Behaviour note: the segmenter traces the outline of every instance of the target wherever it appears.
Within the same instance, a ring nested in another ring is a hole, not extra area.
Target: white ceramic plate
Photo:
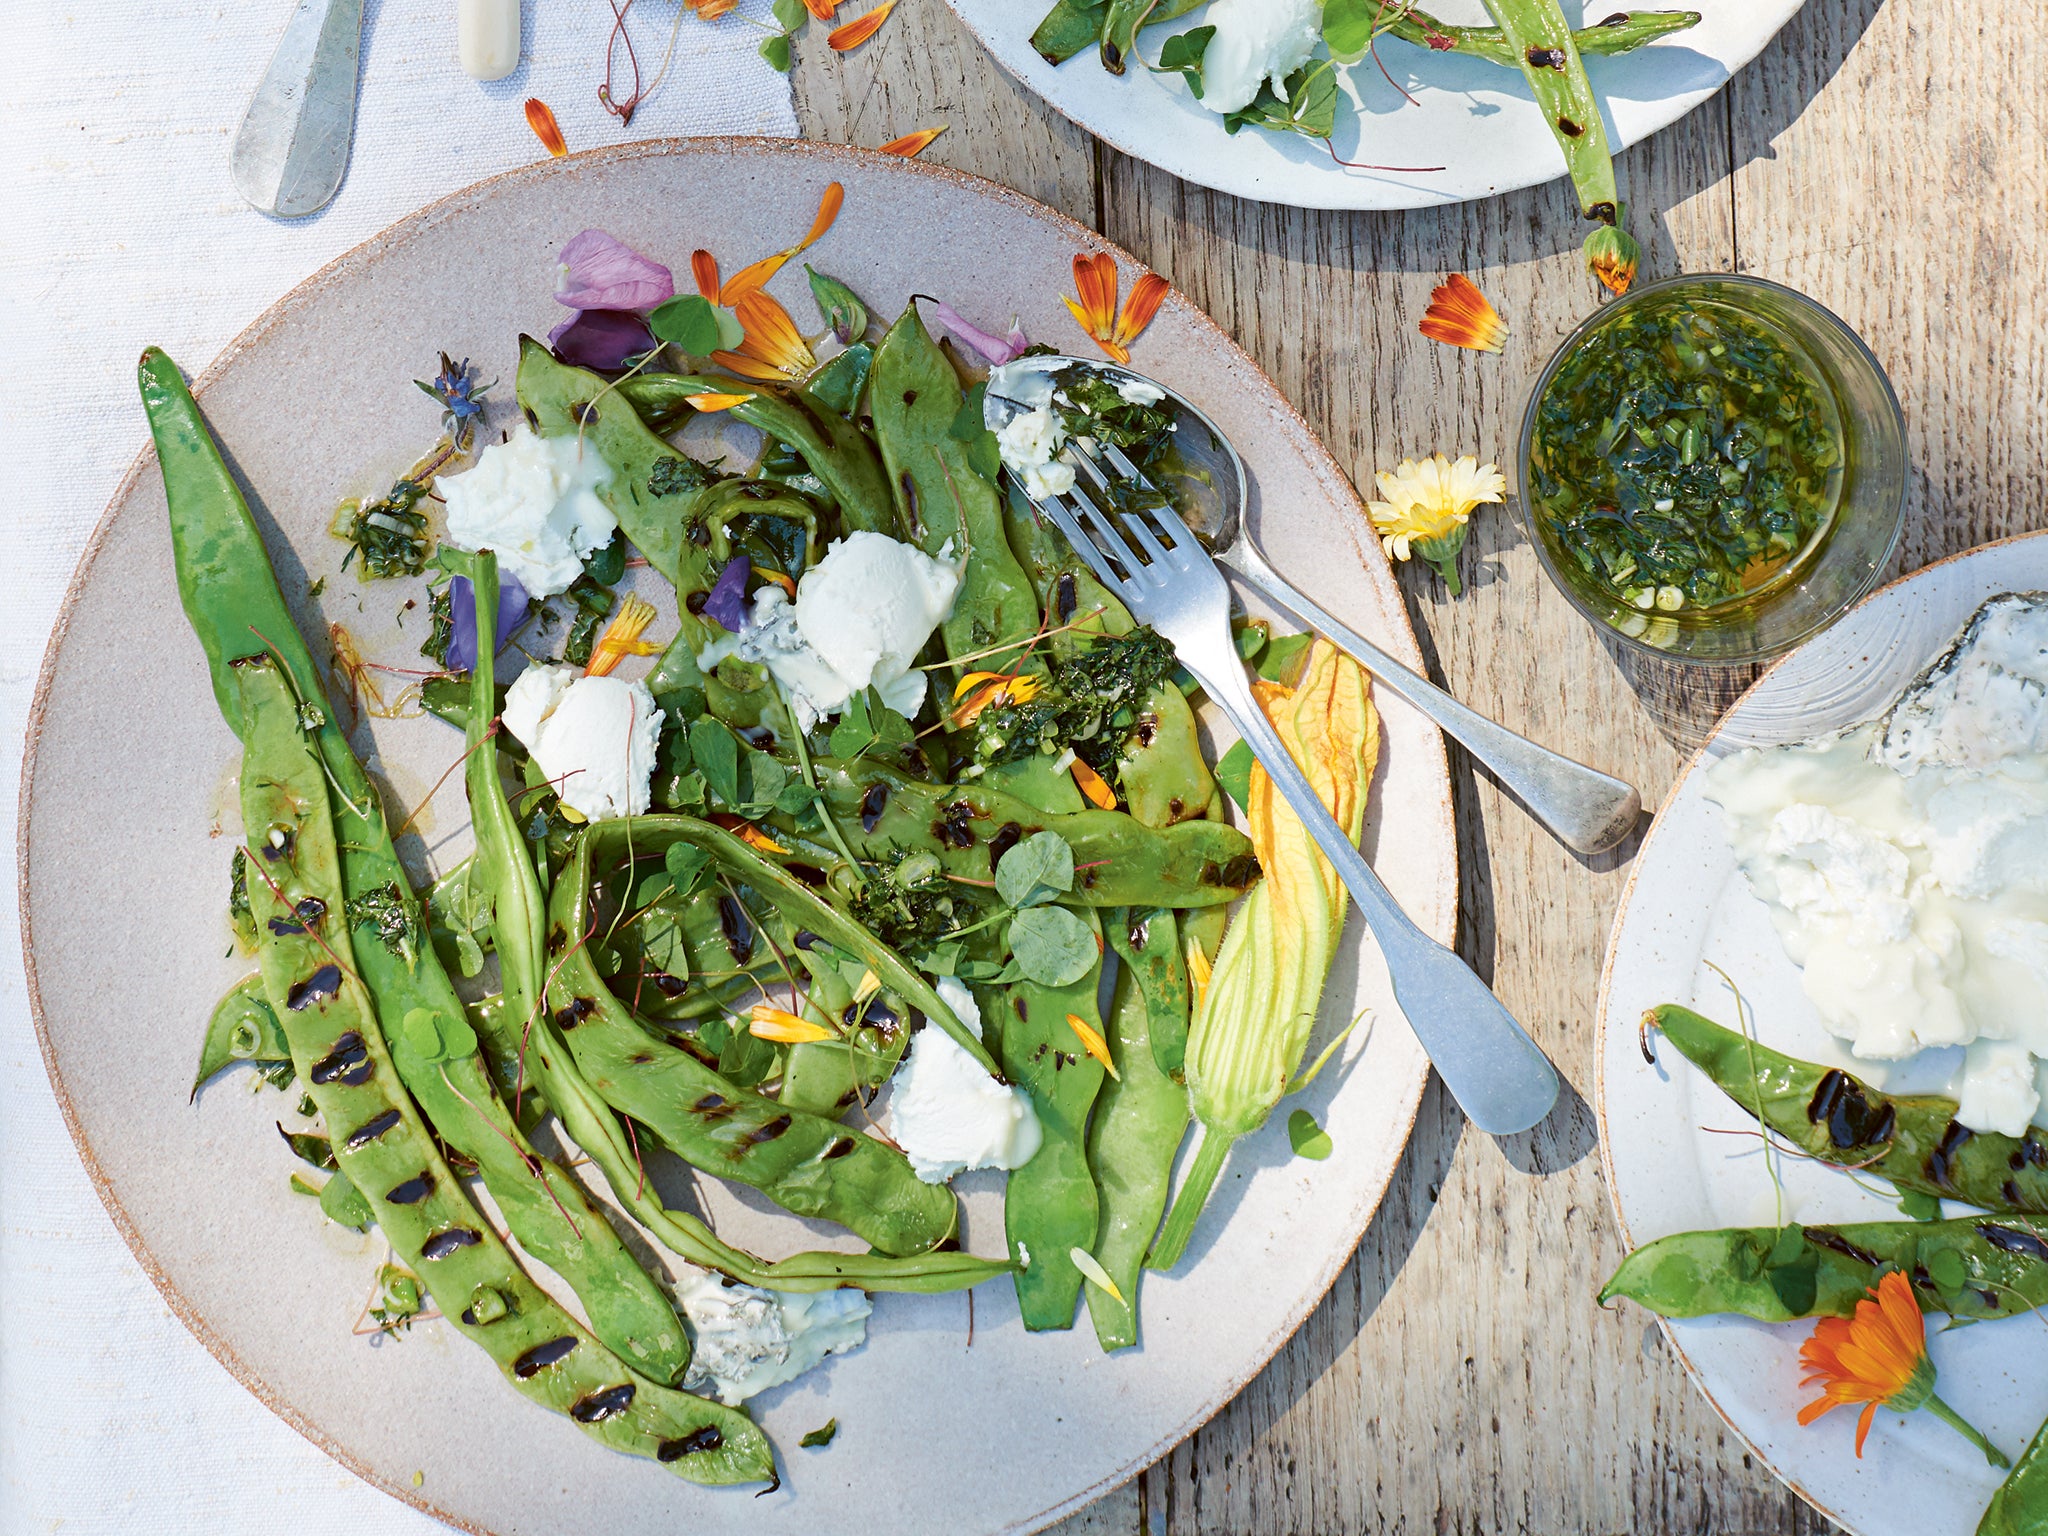
[[[1734,1026],[1735,1002],[1713,965],[1733,979],[1753,1008],[1757,1038],[1781,1050],[1876,1077],[1871,1063],[1856,1063],[1821,1026],[1769,920],[1736,868],[1717,809],[1702,796],[1703,768],[1734,749],[1798,739],[1872,717],[1942,649],[1986,597],[2048,587],[2048,535],[2030,535],[1979,549],[1922,570],[1876,594],[1763,676],[1730,714],[1672,793],[1640,853],[1611,941],[1599,1006],[1602,1032],[1598,1094],[1603,1159],[1625,1239],[1631,1248],[1677,1231],[1779,1221],[1756,1136],[1715,1134],[1754,1123],[1668,1046],[1652,1066],[1639,1049],[1638,1022],[1646,1007],[1674,1001]],[[1811,1324],[1772,1325],[1728,1318],[1663,1322],[1668,1338],[1711,1403],[1766,1464],[1807,1500],[1859,1536],[1969,1536],[2001,1476],[1951,1430],[1926,1415],[1880,1414],[1862,1460],[1853,1455],[1854,1411],[1842,1409],[1801,1430],[1794,1413],[1818,1392],[1801,1389],[1798,1350]],[[2048,1416],[2048,1333],[2037,1318],[2022,1317],[1929,1334],[1943,1398],[2015,1458]],[[1898,1219],[1896,1204],[1863,1192],[1841,1171],[1782,1157],[1786,1220],[1826,1222]],[[1959,1053],[1929,1052],[1880,1081],[1907,1091],[1939,1091]]]
[[[1373,1006],[1378,1021],[1304,1097],[1337,1144],[1325,1163],[1292,1158],[1282,1116],[1237,1149],[1180,1273],[1144,1282],[1141,1348],[1104,1358],[1085,1318],[1073,1333],[1026,1336],[1006,1284],[979,1291],[971,1346],[966,1298],[880,1297],[866,1347],[754,1402],[783,1456],[784,1488],[768,1497],[694,1489],[653,1464],[615,1455],[511,1391],[481,1352],[432,1321],[379,1348],[350,1335],[379,1249],[338,1230],[286,1187],[291,1162],[271,1125],[284,1104],[235,1073],[186,1102],[207,1009],[247,965],[222,953],[235,752],[175,595],[161,484],[145,452],[96,531],[68,596],[31,714],[22,824],[22,889],[31,997],[59,1103],[103,1199],[167,1301],[234,1375],[315,1442],[376,1485],[466,1530],[575,1536],[665,1531],[794,1536],[846,1522],[944,1536],[1033,1529],[1100,1495],[1167,1451],[1248,1382],[1323,1296],[1375,1210],[1410,1130],[1428,1067],[1357,927],[1334,968],[1323,1024]],[[404,221],[326,269],[256,322],[200,380],[199,398],[251,494],[303,630],[347,622],[377,659],[405,644],[387,630],[403,592],[337,575],[342,547],[323,532],[337,499],[406,465],[434,433],[434,412],[410,381],[432,375],[437,348],[476,359],[506,420],[517,334],[553,324],[553,252],[584,226],[600,226],[687,274],[691,248],[712,248],[730,270],[801,235],[829,181],[847,189],[839,223],[807,257],[893,318],[913,292],[943,294],[1060,345],[1079,345],[1061,301],[1074,252],[1106,249],[1095,235],[1010,190],[892,157],[779,139],[648,142],[536,165],[464,191]],[[1421,666],[1399,593],[1349,483],[1267,378],[1185,299],[1171,295],[1138,346],[1137,365],[1205,404],[1248,459],[1260,538],[1275,562],[1398,657]],[[1432,726],[1384,699],[1385,751],[1372,798],[1367,847],[1424,930],[1450,938],[1457,882],[1445,756]],[[358,736],[401,801],[415,806],[460,749],[439,721],[401,719]],[[772,1255],[845,1239],[704,1183],[708,1214],[731,1239]],[[444,866],[468,846],[459,794],[444,790],[401,849]],[[979,1252],[1002,1251],[999,1193],[984,1175],[968,1199],[967,1239]],[[813,316],[799,263],[773,284],[796,314]],[[798,1450],[797,1437],[837,1416],[841,1431],[829,1449]],[[141,411],[129,406],[101,428],[143,440]]]
[[[1247,129],[1233,136],[1189,92],[1180,75],[1149,73],[1133,62],[1121,78],[1107,73],[1091,50],[1055,68],[1038,55],[1028,41],[1052,0],[947,0],[1003,67],[1072,121],[1125,152],[1191,182],[1247,198],[1310,208],[1385,209],[1434,206],[1482,198],[1564,176],[1563,157],[1518,71],[1382,38],[1379,59],[1413,104],[1368,60],[1343,72],[1342,97],[1331,147],[1301,137]],[[1606,129],[1617,152],[1673,122],[1711,95],[1759,52],[1800,7],[1803,0],[1655,0],[1641,9],[1698,9],[1700,24],[1629,54],[1588,60],[1588,73],[1606,111]],[[1484,24],[1487,18],[1479,0],[1445,0],[1423,6],[1448,25]],[[1616,0],[1560,0],[1574,25],[1592,23],[1625,7]],[[1141,50],[1156,62],[1161,39],[1203,22],[1199,11],[1143,34]],[[1345,160],[1401,167],[1443,166],[1437,171],[1379,171],[1338,166],[1330,151]]]

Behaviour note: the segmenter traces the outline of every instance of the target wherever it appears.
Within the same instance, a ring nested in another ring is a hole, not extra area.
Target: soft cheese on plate
[[[567,666],[539,665],[526,668],[508,690],[502,717],[504,728],[526,746],[567,807],[589,821],[646,813],[651,803],[651,779],[664,712],[656,707],[646,683],[609,676],[582,676]]]
[[[769,1388],[795,1379],[830,1355],[847,1352],[862,1345],[872,1302],[857,1288],[808,1293],[772,1291],[737,1283],[696,1266],[684,1265],[675,1291],[689,1322],[694,1346],[684,1385],[691,1390],[708,1390],[733,1407]]]
[[[985,1068],[945,1031],[929,1025],[917,1033],[906,1062],[893,1081],[889,1113],[891,1136],[906,1153],[918,1177],[926,1183],[944,1183],[962,1171],[984,1168],[1016,1169],[1029,1161],[1042,1142],[1042,1129],[1024,1091],[995,1081]],[[954,977],[939,977],[935,984],[940,996],[974,1035],[981,1038],[981,1015],[971,992]]]
[[[609,480],[612,472],[589,442],[568,435],[543,439],[520,422],[505,442],[484,447],[471,470],[438,478],[435,488],[445,501],[448,543],[465,550],[489,549],[534,599],[565,592],[583,571],[583,560],[613,539],[618,521],[594,491]]]

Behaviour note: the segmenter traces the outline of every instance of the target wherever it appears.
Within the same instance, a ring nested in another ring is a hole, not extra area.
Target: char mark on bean
[[[552,1017],[557,1028],[565,1033],[577,1027],[596,1010],[595,1000],[579,996],[555,1011]]]
[[[970,821],[979,814],[969,802],[962,799],[943,807],[940,816],[933,821],[931,828],[933,836],[941,845],[951,849],[960,850],[971,848],[976,840]]]
[[[846,1156],[856,1149],[856,1139],[850,1136],[841,1136],[833,1141],[822,1154],[822,1159],[831,1160]]]
[[[681,1437],[663,1440],[656,1449],[657,1460],[663,1463],[671,1463],[689,1455],[712,1452],[721,1448],[723,1444],[722,1432],[715,1426],[707,1425]]]
[[[481,1244],[481,1235],[474,1230],[463,1227],[451,1227],[433,1233],[422,1243],[421,1252],[423,1258],[430,1261],[441,1259],[464,1248]]]
[[[860,806],[860,818],[863,831],[868,834],[872,834],[886,807],[889,794],[889,785],[884,781],[877,781],[869,787],[863,796]]]
[[[1955,1189],[1951,1174],[1952,1161],[1974,1134],[1957,1121],[1951,1119],[1936,1148],[1926,1158],[1926,1172],[1928,1177],[1938,1188],[1954,1193]]]
[[[306,933],[307,929],[303,923],[286,918],[273,916],[266,921],[269,931],[275,936],[281,937]]]
[[[641,1051],[633,1054],[628,1059],[631,1064],[638,1066],[645,1066],[653,1063],[655,1058],[651,1052]]]
[[[684,597],[684,605],[687,611],[694,615],[701,615],[709,601],[710,595],[709,590],[693,590]]]
[[[1874,1269],[1882,1268],[1883,1261],[1877,1256],[1861,1248],[1834,1232],[1818,1227],[1807,1227],[1802,1229],[1806,1240],[1814,1246],[1836,1252],[1859,1264]]]
[[[808,951],[821,941],[819,936],[807,929],[799,929],[792,935],[792,941],[795,947],[801,951]]]
[[[258,849],[267,863],[290,859],[295,848],[296,832],[289,826],[278,824],[272,826]]]
[[[1058,618],[1062,624],[1071,622],[1077,609],[1078,601],[1077,578],[1072,570],[1062,572],[1057,579],[1055,587],[1055,605]]]
[[[633,1383],[627,1382],[588,1394],[572,1405],[569,1411],[572,1418],[582,1424],[595,1424],[617,1416],[629,1407],[637,1391]]]
[[[1533,68],[1546,68],[1558,71],[1566,70],[1567,64],[1567,55],[1563,49],[1535,46],[1528,49],[1526,55],[1529,65]]]
[[[344,1150],[354,1151],[376,1140],[399,1123],[401,1116],[397,1109],[388,1109],[366,1122],[347,1138],[344,1144]]]
[[[1974,1229],[1983,1240],[2001,1251],[2037,1260],[2048,1260],[2048,1244],[2033,1233],[1992,1222],[1979,1222]]]
[[[680,998],[688,989],[687,979],[677,977],[665,971],[654,970],[645,973],[647,979],[669,1000]]]
[[[825,871],[817,866],[806,862],[792,860],[783,865],[785,872],[814,889],[822,889],[828,880]]]
[[[292,986],[288,992],[285,1006],[293,1012],[302,1011],[337,994],[341,985],[342,973],[337,965],[331,963],[320,967],[310,976]]]
[[[1585,131],[1584,127],[1569,117],[1561,115],[1556,120],[1556,125],[1559,131],[1569,138],[1576,138],[1583,135]]]
[[[1143,748],[1151,746],[1157,738],[1159,722],[1156,715],[1148,712],[1138,717],[1131,730],[1130,737],[1137,747]]]
[[[1243,890],[1249,888],[1260,876],[1260,866],[1255,853],[1247,852],[1238,855],[1219,865],[1213,861],[1205,862],[1199,877],[1201,884],[1231,890]]]
[[[348,1086],[360,1086],[369,1079],[374,1070],[374,1064],[360,1035],[352,1030],[343,1033],[336,1041],[330,1054],[313,1065],[309,1074],[314,1084],[341,1083]]]
[[[435,1182],[431,1173],[424,1172],[400,1183],[387,1192],[385,1199],[390,1203],[398,1205],[409,1205],[419,1203],[431,1193]]]
[[[328,910],[328,904],[320,898],[310,895],[300,899],[295,905],[294,910],[301,921],[309,925],[315,924],[325,916]]]
[[[703,1094],[691,1107],[692,1112],[708,1120],[719,1120],[729,1117],[737,1107],[716,1092]]]
[[[1023,831],[1016,822],[1006,822],[991,839],[988,846],[990,867],[992,873],[1005,853],[1022,841]]]
[[[580,1341],[575,1335],[563,1335],[537,1345],[515,1358],[512,1369],[515,1376],[523,1380],[530,1379],[543,1370],[559,1362],[575,1349]]]
[[[2038,1168],[2048,1168],[2048,1147],[2039,1142],[2030,1134],[2022,1140],[2019,1150],[2026,1162]]]
[[[753,927],[744,906],[731,894],[722,894],[718,902],[721,928],[724,940],[736,963],[743,967],[751,960],[754,949]]]
[[[866,1025],[892,1036],[900,1026],[900,1017],[877,994],[858,1004],[850,1004],[842,1012],[842,1024],[846,1029]]]
[[[756,1146],[765,1144],[778,1138],[788,1131],[793,1123],[793,1116],[785,1113],[747,1131],[743,1141],[748,1145]],[[744,1148],[735,1148],[736,1155],[743,1153]]]
[[[1888,1100],[1874,1105],[1861,1084],[1840,1069],[1831,1069],[1823,1075],[1807,1107],[1807,1117],[1811,1123],[1826,1123],[1830,1144],[1838,1150],[1885,1144],[1895,1131],[1896,1110]]]
[[[1630,18],[1628,12],[1616,12],[1602,19],[1597,25],[1603,28],[1620,28],[1625,27],[1629,24]]]

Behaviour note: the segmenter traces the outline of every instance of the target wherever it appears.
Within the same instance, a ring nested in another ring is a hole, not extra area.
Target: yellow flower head
[[[1369,515],[1390,559],[1405,560],[1417,553],[1439,567],[1455,597],[1460,589],[1454,564],[1471,510],[1482,502],[1502,502],[1506,489],[1505,477],[1493,463],[1481,466],[1471,454],[1450,462],[1440,453],[1422,461],[1403,460],[1394,472],[1378,472],[1375,480],[1384,499],[1368,503]]]

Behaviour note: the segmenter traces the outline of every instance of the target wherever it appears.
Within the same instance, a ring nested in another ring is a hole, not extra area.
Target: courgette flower
[[[1439,453],[1424,461],[1403,460],[1394,473],[1378,472],[1376,482],[1385,499],[1369,502],[1368,513],[1390,559],[1399,561],[1417,554],[1437,568],[1454,598],[1462,592],[1456,561],[1466,537],[1469,514],[1480,502],[1502,502],[1506,488],[1505,478],[1494,464],[1480,466],[1474,456],[1464,455],[1453,463]]]
[[[1805,1427],[1838,1406],[1863,1403],[1854,1443],[1858,1459],[1880,1405],[1905,1414],[1924,1406],[1981,1450],[1992,1466],[2008,1467],[2008,1458],[1934,1394],[1935,1370],[1926,1351],[1923,1314],[1909,1278],[1897,1269],[1887,1271],[1850,1318],[1822,1318],[1800,1352],[1805,1368],[1802,1386],[1822,1386],[1824,1396],[1800,1408],[1797,1421]]]

